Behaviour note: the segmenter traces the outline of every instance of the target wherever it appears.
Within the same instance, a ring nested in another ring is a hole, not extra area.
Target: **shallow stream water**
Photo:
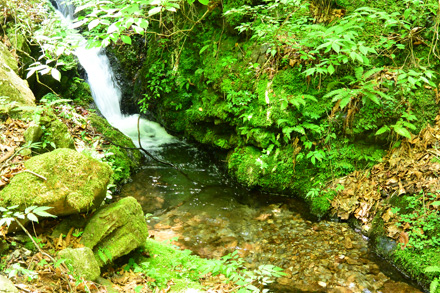
[[[202,257],[217,258],[237,250],[252,269],[262,264],[272,264],[283,268],[287,276],[278,279],[270,288],[273,292],[421,292],[417,288],[407,282],[404,277],[389,265],[374,255],[369,249],[367,239],[355,232],[345,223],[324,220],[319,222],[311,216],[303,202],[283,196],[246,190],[234,183],[210,156],[187,144],[176,143],[163,146],[161,150],[156,150],[155,155],[176,165],[189,176],[185,176],[171,167],[160,164],[152,160],[146,162],[144,168],[133,178],[133,182],[123,186],[122,196],[134,196],[142,205],[145,213],[153,214],[149,222],[149,233],[157,240],[179,239],[173,242],[181,248],[189,249]]]

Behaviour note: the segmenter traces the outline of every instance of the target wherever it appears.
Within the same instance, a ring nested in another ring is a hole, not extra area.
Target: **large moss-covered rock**
[[[18,69],[17,61],[15,59],[4,44],[0,41],[0,92],[2,96],[6,99],[6,102],[16,102],[22,105],[35,105],[35,96],[29,88],[27,81],[24,80],[19,77],[16,72]]]
[[[130,252],[140,246],[144,244],[148,236],[148,228],[146,224],[141,206],[134,197],[126,197],[115,203],[108,205],[97,212],[90,220],[84,230],[81,243],[88,247],[92,248],[99,265],[101,266],[113,260]]]
[[[94,159],[70,149],[57,149],[51,152],[36,156],[25,162],[25,168],[47,178],[46,181],[32,174],[25,172],[16,175],[7,186],[0,193],[0,204],[4,206],[11,205],[29,206],[33,205],[54,207],[49,211],[55,215],[67,215],[90,210],[91,208],[100,204],[105,197],[107,188],[112,172],[109,166]]]
[[[73,272],[83,277],[87,280],[93,281],[97,279],[100,275],[100,268],[94,256],[93,252],[90,248],[86,247],[82,247],[74,249],[70,248],[67,248],[59,252],[58,257],[62,259],[67,259],[66,265],[70,266]]]

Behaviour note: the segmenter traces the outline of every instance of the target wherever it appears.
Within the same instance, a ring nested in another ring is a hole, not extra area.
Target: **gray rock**
[[[376,250],[377,254],[385,258],[387,258],[391,257],[393,252],[396,248],[397,246],[396,242],[392,239],[385,236],[379,236],[375,238],[376,244]]]
[[[18,293],[19,291],[14,285],[14,283],[7,278],[3,276],[0,275],[0,293]]]
[[[96,258],[100,266],[112,261],[117,258],[126,254],[144,244],[148,236],[148,229],[141,206],[134,197],[126,197],[115,203],[108,205],[97,212],[90,220],[84,230],[81,241],[82,244],[93,249]]]
[[[58,258],[62,259],[66,259],[66,265],[73,270],[73,272],[84,278],[84,279],[94,281],[99,278],[101,273],[100,268],[91,249],[87,247],[83,247],[74,249],[70,248],[66,248],[58,253]]]

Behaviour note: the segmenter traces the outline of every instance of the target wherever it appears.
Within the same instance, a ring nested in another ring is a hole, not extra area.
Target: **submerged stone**
[[[62,259],[67,259],[66,264],[69,267],[73,270],[73,272],[83,277],[87,280],[95,281],[99,277],[101,272],[98,264],[91,249],[87,247],[83,247],[74,249],[70,248],[67,248],[59,252],[58,257]]]
[[[112,261],[119,257],[127,254],[138,247],[144,244],[148,236],[148,230],[140,204],[132,197],[126,197],[99,210],[90,220],[84,230],[81,243],[93,250],[97,261],[100,266]]]
[[[98,207],[105,197],[107,188],[112,172],[109,166],[83,154],[70,149],[57,149],[51,152],[36,156],[26,161],[25,165],[26,169],[45,177],[47,181],[30,173],[23,172],[14,176],[9,184],[0,193],[0,205],[5,206],[19,205],[23,207],[33,205],[54,207],[48,211],[57,216],[74,214],[80,212],[84,212],[89,210],[93,207]]]

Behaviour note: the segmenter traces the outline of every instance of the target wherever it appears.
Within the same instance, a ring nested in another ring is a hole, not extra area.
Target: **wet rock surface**
[[[150,234],[157,240],[178,240],[173,242],[181,248],[189,249],[203,257],[218,258],[236,250],[249,264],[250,269],[268,263],[281,267],[287,275],[281,278],[271,287],[272,291],[281,292],[421,292],[417,288],[407,284],[403,277],[372,254],[368,247],[368,240],[354,231],[345,223],[326,221],[315,221],[309,217],[303,203],[289,198],[256,193],[231,186],[224,177],[219,179],[218,170],[197,166],[197,172],[187,170],[190,178],[197,178],[199,183],[207,173],[216,177],[218,181],[208,178],[207,185],[194,184],[179,176],[175,171],[163,167],[155,168],[151,166],[136,175],[133,182],[125,186],[122,193],[136,197],[147,213],[152,213],[149,223]]]

